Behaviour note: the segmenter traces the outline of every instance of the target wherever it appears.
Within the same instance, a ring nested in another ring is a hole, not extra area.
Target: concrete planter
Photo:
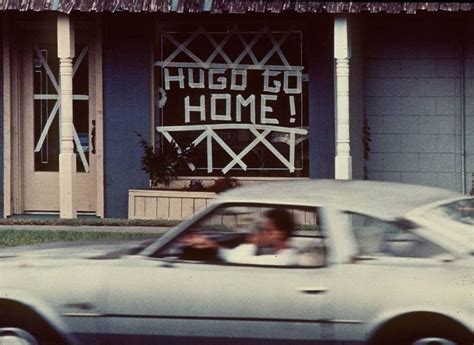
[[[170,190],[153,190],[129,190],[128,219],[142,219],[151,220],[155,219],[168,220],[181,220],[192,215],[205,206],[217,195],[212,192],[174,191]]]

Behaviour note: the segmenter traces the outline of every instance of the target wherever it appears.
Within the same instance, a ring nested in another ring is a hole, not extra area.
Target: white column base
[[[76,173],[76,153],[61,153],[59,156],[59,188],[60,196],[59,194],[60,206],[60,218],[65,219],[73,219],[77,218],[77,213],[74,200],[75,193],[74,182],[74,177]]]
[[[336,156],[335,159],[335,178],[339,180],[348,180],[352,179],[352,160],[351,156]]]

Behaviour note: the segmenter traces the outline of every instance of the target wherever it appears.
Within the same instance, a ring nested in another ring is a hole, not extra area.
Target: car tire
[[[33,325],[29,323],[23,323],[5,324],[0,325],[0,345],[66,345],[65,341],[55,332],[43,323],[37,325]]]
[[[66,343],[63,337],[54,330],[49,323],[29,308],[14,303],[6,304],[0,307],[0,345],[9,344],[8,341],[15,345],[23,345],[21,339],[25,345],[63,345]]]
[[[371,345],[470,345],[474,344],[473,334],[466,327],[455,320],[440,314],[428,312],[421,312],[402,315],[391,320],[380,327],[371,337],[369,343]]]
[[[0,329],[0,344],[3,345],[40,345],[39,341],[34,337],[31,333],[24,329],[16,327],[5,327]]]
[[[441,329],[422,329],[403,330],[399,328],[398,332],[394,330],[382,335],[370,343],[374,345],[450,345],[472,345],[473,343],[472,334],[471,336],[466,332],[462,332],[458,331],[454,332]]]

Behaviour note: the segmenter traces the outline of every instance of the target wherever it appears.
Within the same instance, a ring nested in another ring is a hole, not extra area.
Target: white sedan
[[[445,344],[472,345],[474,320],[474,282],[473,199],[453,192],[434,188],[381,182],[308,180],[300,182],[277,182],[241,188],[220,195],[211,206],[151,243],[141,247],[109,252],[102,247],[45,248],[34,251],[2,250],[0,256],[0,344],[217,344],[401,344],[424,345]],[[185,239],[191,235],[204,236],[221,248],[232,249],[245,243],[258,228],[257,220],[264,211],[281,208],[291,215],[294,225],[288,243],[297,258],[290,264],[225,262],[217,248],[189,246]]]

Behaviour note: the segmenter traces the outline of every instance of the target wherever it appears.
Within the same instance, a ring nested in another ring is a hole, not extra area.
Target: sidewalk
[[[170,227],[163,227],[141,226],[111,226],[103,225],[99,226],[85,225],[27,225],[5,224],[0,224],[0,231],[5,230],[33,230],[43,231],[47,230],[58,231],[66,231],[89,232],[135,232],[139,233],[162,234],[172,228]]]

